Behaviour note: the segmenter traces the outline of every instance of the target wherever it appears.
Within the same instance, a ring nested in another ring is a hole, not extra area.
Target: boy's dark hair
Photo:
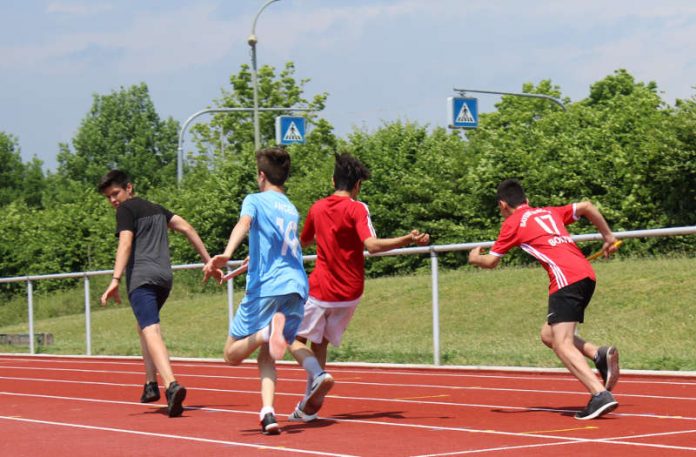
[[[517,208],[521,204],[525,203],[527,199],[523,188],[519,181],[512,179],[506,179],[499,184],[497,190],[497,201],[503,201],[513,208]]]
[[[263,171],[268,181],[277,186],[282,186],[288,178],[290,169],[291,161],[290,157],[287,151],[280,147],[273,147],[271,148],[261,149],[256,152],[256,159],[258,171]]]
[[[99,193],[103,193],[106,189],[113,185],[115,185],[125,189],[130,182],[131,182],[129,177],[124,171],[118,170],[111,170],[105,175],[101,178],[97,186]]]
[[[352,190],[358,181],[362,181],[370,178],[371,174],[368,168],[356,158],[347,153],[341,153],[336,159],[333,177],[335,190],[339,190],[348,191]]]

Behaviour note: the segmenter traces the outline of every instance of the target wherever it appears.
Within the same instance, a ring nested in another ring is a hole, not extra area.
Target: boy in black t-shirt
[[[135,196],[132,183],[127,175],[119,170],[112,170],[99,181],[98,189],[116,210],[116,235],[119,239],[112,280],[101,298],[101,304],[105,305],[110,297],[120,304],[119,284],[125,272],[129,301],[136,317],[146,375],[146,381],[141,399],[142,403],[160,400],[160,395],[157,380],[158,371],[164,383],[170,417],[180,416],[184,410],[182,405],[187,390],[175,380],[169,359],[168,352],[161,335],[159,313],[167,298],[172,286],[172,277],[168,239],[168,228],[184,234],[206,264],[211,258],[195,229],[185,220],[162,207]]]

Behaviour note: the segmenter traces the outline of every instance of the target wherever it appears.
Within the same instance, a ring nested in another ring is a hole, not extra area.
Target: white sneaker
[[[289,415],[288,420],[291,422],[306,422],[304,423],[310,422],[315,420],[319,417],[316,413],[311,415],[307,414],[302,410],[303,406],[304,400],[299,402],[291,415]]]
[[[303,402],[304,404],[301,411],[308,415],[316,415],[322,406],[325,397],[334,385],[334,379],[328,372],[322,372],[321,374],[314,378],[309,395],[307,397]]]

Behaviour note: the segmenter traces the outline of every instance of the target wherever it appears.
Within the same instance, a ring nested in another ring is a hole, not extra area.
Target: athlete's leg
[[[145,338],[139,324],[136,323],[136,329],[138,333],[140,342],[142,356],[145,369],[146,381],[148,383],[153,382],[157,382],[157,369],[149,352]]]
[[[251,335],[241,339],[236,339],[230,336],[228,336],[224,349],[224,361],[232,365],[238,365],[250,355],[258,348],[266,342],[267,338],[268,328],[259,331]]]
[[[153,324],[146,327],[140,331],[145,346],[150,359],[162,378],[166,389],[170,384],[175,381],[174,375],[171,366],[167,349],[162,338],[159,324]]]
[[[311,343],[311,349],[318,361],[322,369],[325,369],[327,360],[328,346],[329,342],[327,339],[323,339],[321,343],[318,344],[314,342]]]
[[[558,357],[566,367],[586,388],[590,393],[595,394],[600,392],[606,390],[591,370],[585,359],[583,353],[575,346],[575,336],[576,322],[561,322],[550,325],[552,334],[552,348]]]
[[[274,359],[270,355],[267,343],[263,344],[260,349],[257,359],[260,375],[262,404],[263,408],[273,408],[276,379],[276,367]]]
[[[598,347],[592,343],[585,340],[575,333],[573,341],[575,346],[584,356],[593,360],[597,353]],[[545,321],[541,329],[541,339],[544,344],[551,349],[553,349],[553,332],[550,325]]]

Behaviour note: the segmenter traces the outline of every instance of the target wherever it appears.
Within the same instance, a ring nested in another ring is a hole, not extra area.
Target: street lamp
[[[256,150],[260,149],[260,128],[259,121],[258,98],[257,66],[256,51],[256,45],[258,41],[255,32],[256,24],[260,15],[267,6],[279,0],[269,0],[259,9],[254,19],[251,31],[251,33],[248,38],[248,43],[251,48],[252,78],[253,92],[253,106],[255,148]]]
[[[519,93],[507,92],[494,91],[484,90],[460,89],[454,88],[453,90],[460,93],[460,95],[464,96],[466,92],[482,93],[487,94],[491,94],[506,95],[523,97],[544,99],[555,103],[561,107],[565,111],[567,110],[564,104],[558,99],[548,95],[542,94]]]
[[[209,108],[198,111],[190,116],[183,124],[179,132],[177,158],[177,185],[181,184],[183,177],[184,155],[183,147],[184,141],[184,136],[187,129],[194,119],[202,115],[210,113],[222,113],[258,111],[271,112],[310,112],[314,110],[307,108],[274,107],[262,108],[231,107],[233,108]]]

